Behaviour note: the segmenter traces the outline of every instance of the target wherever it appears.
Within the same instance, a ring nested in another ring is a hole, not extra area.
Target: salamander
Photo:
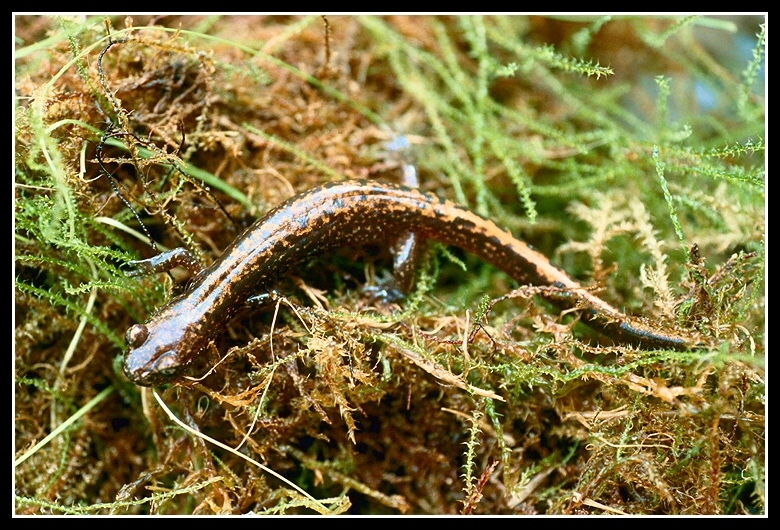
[[[186,292],[172,299],[144,323],[131,326],[125,335],[128,345],[123,368],[128,378],[138,385],[152,386],[174,381],[246,302],[251,294],[270,289],[276,280],[292,267],[311,258],[344,246],[358,246],[406,241],[403,234],[415,234],[417,244],[427,239],[462,248],[503,271],[521,285],[551,286],[566,294],[554,297],[554,302],[563,308],[579,308],[584,322],[618,342],[653,349],[685,350],[692,346],[688,337],[666,334],[652,327],[643,319],[628,316],[593,294],[556,267],[543,255],[494,223],[453,202],[408,186],[359,180],[322,185],[294,196],[268,212],[234,241],[213,264],[196,274]],[[178,249],[147,260],[133,262],[144,272],[155,272],[173,262],[194,264],[186,250]],[[410,273],[403,269],[411,249],[398,251],[395,265],[403,288],[408,289]]]

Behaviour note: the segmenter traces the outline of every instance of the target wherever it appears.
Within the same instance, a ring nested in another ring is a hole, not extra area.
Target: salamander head
[[[179,375],[199,351],[205,347],[209,340],[196,333],[192,324],[175,319],[155,317],[145,324],[138,324],[129,328],[125,336],[128,346],[124,359],[123,370],[130,381],[142,386],[153,386],[171,382]]]

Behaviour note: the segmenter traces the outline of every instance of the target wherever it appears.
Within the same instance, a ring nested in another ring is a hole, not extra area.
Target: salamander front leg
[[[128,261],[128,265],[132,268],[125,273],[130,277],[166,272],[178,266],[185,268],[194,276],[201,272],[202,268],[200,264],[193,254],[188,250],[184,248],[177,248],[162,253],[148,259]]]
[[[269,291],[256,294],[248,297],[245,302],[246,306],[258,309],[265,309],[285,298],[276,290],[269,290]]]

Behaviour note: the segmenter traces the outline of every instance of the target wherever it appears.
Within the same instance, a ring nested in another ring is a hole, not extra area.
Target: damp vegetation
[[[14,510],[16,514],[765,514],[765,174],[764,21],[761,17],[457,16],[288,16],[84,17],[16,16],[15,21],[15,154]],[[682,352],[637,349],[614,343],[578,322],[578,310],[560,314],[538,289],[516,285],[504,274],[457,249],[431,244],[410,297],[393,303],[372,297],[371,287],[386,281],[393,264],[386,248],[348,248],[311,260],[277,279],[272,305],[242,308],[177,383],[151,389],[131,385],[120,371],[126,332],[187,286],[187,271],[130,278],[126,263],[185,246],[206,266],[257,217],[288,197],[322,183],[351,177],[399,182],[403,164],[389,146],[401,139],[418,170],[421,187],[495,220],[612,304],[659,327],[702,337],[698,349]]]

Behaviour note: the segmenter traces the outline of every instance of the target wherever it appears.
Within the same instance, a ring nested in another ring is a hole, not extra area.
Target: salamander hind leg
[[[364,291],[373,298],[387,302],[395,302],[403,299],[412,291],[415,281],[417,268],[422,254],[424,243],[417,234],[409,233],[401,236],[391,247],[391,251],[393,258],[393,275],[389,278],[380,280],[377,285],[364,287]]]

